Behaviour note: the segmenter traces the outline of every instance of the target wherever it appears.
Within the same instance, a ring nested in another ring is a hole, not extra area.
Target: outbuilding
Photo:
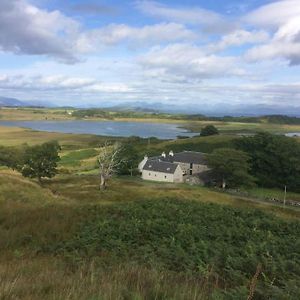
[[[183,171],[180,166],[179,164],[169,163],[171,162],[166,162],[158,160],[148,160],[143,167],[142,172],[142,179],[163,182],[170,182],[179,183],[184,181],[183,178]]]

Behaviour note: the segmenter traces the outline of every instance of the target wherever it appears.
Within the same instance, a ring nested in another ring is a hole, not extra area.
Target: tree
[[[24,153],[27,146],[28,145],[23,145],[25,146],[17,147],[8,147],[0,146],[0,165],[5,166],[14,170],[18,170],[22,167],[23,163]]]
[[[201,134],[199,135],[203,136],[218,135],[219,133],[218,129],[213,125],[209,125],[205,126],[205,127],[201,129]]]
[[[107,182],[110,177],[115,173],[117,172],[118,168],[122,162],[122,160],[119,155],[121,151],[121,146],[117,143],[110,145],[106,142],[105,143],[103,147],[101,147],[101,151],[98,157],[99,170],[100,180],[100,190],[105,190],[107,187]]]
[[[138,153],[134,147],[130,144],[126,144],[121,146],[121,148],[117,155],[117,161],[120,161],[119,165],[117,169],[117,173],[121,175],[126,175],[130,174],[132,176],[134,172],[137,168],[139,161],[139,157]]]
[[[40,184],[42,182],[42,178],[51,178],[55,176],[58,172],[57,167],[57,163],[60,159],[58,152],[61,149],[57,141],[51,141],[53,142],[48,142],[40,145],[36,145],[31,147],[29,147],[25,150],[24,159],[24,164],[21,170],[22,176],[32,178],[37,178]]]
[[[253,185],[255,179],[249,174],[250,166],[248,162],[250,158],[246,153],[238,150],[227,148],[220,148],[213,151],[213,153],[207,156],[208,162],[209,167],[212,168],[213,172],[217,179],[222,184],[222,188],[226,188],[227,185],[231,187],[235,187],[245,185]]]
[[[300,144],[293,138],[263,132],[251,137],[244,137],[235,141],[236,148],[246,152],[250,156],[251,174],[257,178],[259,186],[283,188],[287,186],[289,190],[300,191]]]

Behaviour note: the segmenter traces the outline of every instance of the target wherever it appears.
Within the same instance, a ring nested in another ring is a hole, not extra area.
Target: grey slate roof
[[[160,157],[153,157],[149,159],[152,160],[159,160],[172,163],[174,162],[183,163],[190,163],[203,165],[207,165],[206,159],[205,158],[205,154],[200,152],[186,151],[182,151],[184,152],[174,153],[174,156],[166,155],[166,157],[158,156]]]
[[[178,166],[178,164],[163,161],[159,160],[151,160],[151,159],[147,161],[143,168],[143,170],[159,172],[165,173],[174,174]]]
[[[183,151],[185,152],[176,153],[174,154],[173,161],[178,162],[187,163],[202,164],[206,165],[207,163],[205,159],[205,155],[204,153],[188,151]]]

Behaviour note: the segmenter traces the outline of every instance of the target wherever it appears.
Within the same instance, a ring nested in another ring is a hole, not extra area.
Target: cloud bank
[[[237,14],[230,14],[228,10],[207,9],[210,4],[193,6],[188,6],[177,0],[168,4],[155,1],[138,1],[120,4],[119,2],[107,5],[79,0],[72,7],[56,2],[56,7],[47,5],[46,1],[39,6],[28,0],[0,0],[0,85],[0,94],[4,96],[12,96],[39,98],[43,95],[52,102],[60,104],[85,100],[89,103],[117,102],[128,101],[165,102],[180,101],[190,105],[218,107],[221,103],[228,107],[235,105],[268,105],[272,107],[281,107],[283,103],[300,109],[300,92],[299,88],[300,62],[300,6],[297,0],[273,1],[250,10],[245,7]],[[231,11],[234,3],[228,3]]]

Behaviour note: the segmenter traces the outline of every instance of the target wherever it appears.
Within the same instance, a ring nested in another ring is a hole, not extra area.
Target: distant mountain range
[[[140,101],[134,102],[128,102],[106,108],[104,108],[108,110],[123,111],[134,111],[138,112],[161,113],[186,114],[190,115],[195,114],[200,114],[210,116],[251,116],[274,115],[283,114],[282,108],[278,107],[261,104],[253,105],[245,105],[241,106],[226,104],[220,104],[212,106],[197,105],[187,104],[181,105],[157,102],[153,103],[149,103]],[[300,109],[290,106],[286,106],[284,112],[285,115],[296,116],[300,116]]]
[[[0,106],[10,106],[12,107],[23,106],[27,105],[25,103],[19,100],[14,98],[10,98],[2,97],[0,95]]]
[[[54,105],[52,103],[39,101],[22,101],[18,99],[5,97],[0,96],[0,107],[26,107],[30,106],[39,107],[53,107]]]
[[[200,114],[210,116],[251,116],[274,115],[281,114],[300,117],[300,108],[287,105],[283,112],[282,107],[264,105],[266,104],[248,105],[233,105],[220,103],[213,106],[205,104],[183,104],[185,105],[171,103],[155,102],[133,101],[135,102],[124,102],[119,104],[115,104],[116,102],[109,103],[105,106],[101,106],[96,104],[90,104],[75,106],[77,105],[71,106],[75,108],[82,108],[86,109],[91,108],[98,108],[106,110],[121,111],[130,111],[150,113],[191,114]],[[25,101],[14,98],[2,97],[0,95],[0,106],[13,107],[24,107],[28,106],[35,107],[60,107],[57,105],[44,101]]]

